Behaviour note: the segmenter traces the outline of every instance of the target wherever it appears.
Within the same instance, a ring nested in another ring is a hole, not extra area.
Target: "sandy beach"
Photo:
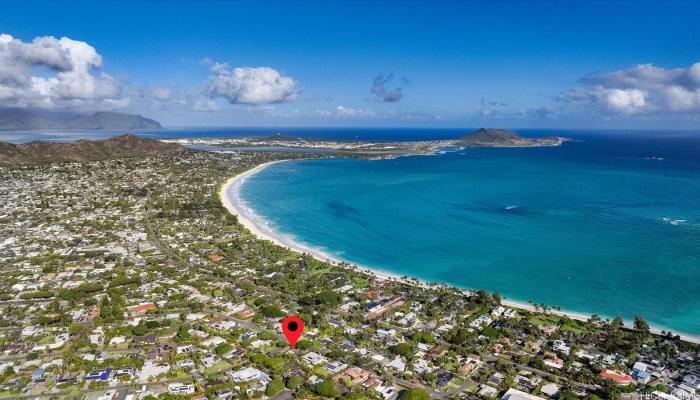
[[[278,245],[297,252],[309,254],[318,259],[337,265],[344,265],[357,271],[373,275],[379,279],[385,280],[389,279],[398,280],[413,285],[418,285],[424,287],[431,287],[430,283],[403,278],[396,274],[353,264],[333,256],[320,249],[300,243],[290,236],[286,236],[277,232],[240,197],[240,188],[249,177],[276,163],[284,162],[289,160],[281,160],[262,164],[231,178],[225,182],[221,189],[220,199],[225,208],[232,214],[237,216],[239,223],[244,226],[252,233],[260,238],[270,241]]]
[[[225,182],[220,191],[220,199],[225,208],[238,218],[238,222],[247,228],[250,232],[263,239],[268,240],[278,245],[297,252],[309,254],[318,259],[337,265],[342,265],[364,273],[372,275],[381,280],[397,280],[412,285],[429,288],[439,285],[450,286],[445,284],[433,284],[419,280],[408,279],[393,273],[363,266],[359,266],[347,261],[342,260],[329,254],[321,249],[301,243],[291,236],[278,233],[265,219],[257,215],[253,209],[240,197],[240,188],[248,178],[273,164],[289,161],[290,160],[280,160],[262,164],[231,178]],[[548,313],[582,321],[588,321],[590,315],[563,310],[549,310]],[[504,297],[501,303],[506,306],[517,309],[538,312],[533,305],[509,300]],[[700,344],[700,337],[682,334],[678,334],[682,339],[689,342]],[[660,334],[664,329],[651,326],[651,333]],[[631,328],[632,324],[627,321],[626,326]],[[467,292],[471,291],[459,288]]]

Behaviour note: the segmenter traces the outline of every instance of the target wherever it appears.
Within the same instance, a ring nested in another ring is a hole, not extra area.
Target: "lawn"
[[[233,366],[227,362],[223,360],[217,362],[213,365],[205,370],[204,372],[207,376],[215,374],[229,369]]]
[[[537,313],[538,314],[532,314],[527,317],[528,321],[537,326],[555,326],[559,325],[560,321],[560,317],[556,315],[552,315],[550,314],[546,315]]]
[[[362,288],[366,286],[368,282],[369,281],[365,278],[360,276],[357,276],[353,278],[352,284],[354,288]]]

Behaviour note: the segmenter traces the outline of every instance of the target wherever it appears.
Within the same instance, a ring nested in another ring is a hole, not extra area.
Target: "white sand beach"
[[[227,210],[238,218],[238,222],[247,228],[250,232],[263,239],[268,240],[278,245],[297,252],[309,254],[318,259],[337,265],[343,265],[358,271],[372,275],[381,280],[395,280],[425,288],[435,287],[437,285],[415,279],[408,279],[393,273],[363,266],[359,266],[329,254],[321,249],[301,243],[292,236],[279,233],[263,218],[257,215],[253,209],[240,197],[240,188],[248,178],[273,164],[290,160],[280,160],[262,164],[229,179],[221,188],[220,197],[222,203]],[[590,315],[563,310],[549,310],[548,313],[582,321],[588,321]],[[501,303],[506,306],[527,311],[538,312],[533,305],[514,301],[504,298]],[[682,339],[689,342],[700,344],[700,337],[679,334]],[[651,331],[656,334],[660,334],[664,329],[651,326]],[[459,289],[469,293],[469,290]],[[629,321],[626,325],[631,328]],[[439,285],[450,286],[445,284],[437,284]]]

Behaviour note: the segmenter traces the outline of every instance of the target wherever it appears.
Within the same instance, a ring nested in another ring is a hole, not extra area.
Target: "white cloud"
[[[344,105],[338,105],[335,109],[329,110],[317,110],[316,114],[324,117],[343,118],[373,118],[378,116],[373,110],[369,109],[361,109],[343,106]]]
[[[198,99],[193,102],[192,109],[194,111],[203,112],[207,112],[216,111],[219,109],[218,105],[214,100],[210,99]]]
[[[343,106],[342,105],[337,106],[335,111],[336,115],[343,117],[369,117],[374,116],[374,111],[367,109],[357,109]]]
[[[102,58],[93,47],[86,43],[65,37],[59,39],[49,36],[35,38],[30,42],[24,42],[7,34],[0,34],[0,106],[55,108],[62,107],[90,107],[111,106],[125,103],[121,96],[121,87],[112,77],[105,73],[98,73],[102,65]]]
[[[150,92],[152,97],[157,100],[163,102],[170,100],[173,96],[173,92],[171,88],[168,86],[164,86],[160,87],[156,87],[152,88]]]
[[[581,80],[582,85],[565,92],[562,96],[565,100],[613,113],[628,114],[651,113],[700,113],[700,61],[687,68],[666,69],[649,64],[642,64],[629,68],[609,73],[587,76]]]
[[[215,63],[211,68],[212,73],[205,89],[205,94],[212,98],[221,97],[233,104],[263,104],[278,103],[292,100],[298,95],[297,83],[293,78],[283,75],[275,69],[267,67],[240,67],[232,70],[227,64]]]

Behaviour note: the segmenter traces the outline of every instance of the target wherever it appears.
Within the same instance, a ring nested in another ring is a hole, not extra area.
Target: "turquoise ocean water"
[[[432,156],[415,156],[373,161],[344,159],[291,161],[272,165],[246,180],[239,195],[277,231],[346,261],[399,274],[469,288],[497,290],[509,300],[543,302],[568,311],[612,317],[619,313],[627,322],[640,313],[654,326],[700,337],[700,137],[604,135],[580,135],[578,141],[550,148],[494,149],[464,149],[448,151]]]

